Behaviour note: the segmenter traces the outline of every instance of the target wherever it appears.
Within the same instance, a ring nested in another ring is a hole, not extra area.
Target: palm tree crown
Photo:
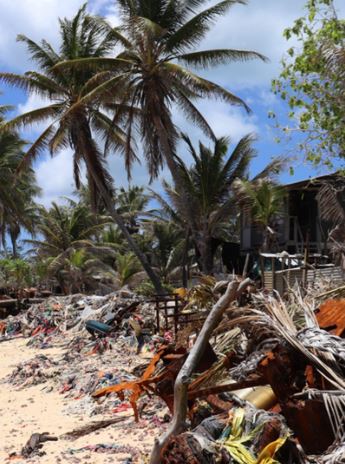
[[[34,172],[30,169],[18,176],[17,171],[19,165],[23,159],[23,150],[25,143],[15,132],[0,132],[0,234],[3,247],[6,248],[6,236],[9,235],[12,241],[13,255],[16,256],[16,242],[19,236],[22,227],[32,233],[34,232],[36,215],[36,205],[34,201],[34,197],[40,194],[40,190],[36,183]],[[4,121],[3,116],[8,108],[4,107],[0,107],[0,123]]]
[[[200,143],[198,153],[187,136],[183,136],[193,159],[193,164],[189,167],[178,157],[178,165],[179,173],[183,183],[184,189],[188,194],[193,212],[195,229],[189,227],[189,220],[185,205],[184,196],[166,182],[162,183],[173,206],[185,223],[185,229],[189,231],[199,257],[199,265],[205,273],[213,273],[213,258],[218,245],[223,241],[227,239],[230,225],[230,219],[237,213],[237,205],[232,191],[235,180],[239,177],[244,177],[247,173],[249,164],[254,155],[254,151],[252,147],[253,135],[247,135],[240,140],[231,154],[227,156],[230,139],[222,138],[216,140],[212,149]]]
[[[94,89],[79,102],[103,95],[111,89],[118,103],[113,121],[121,121],[125,109],[127,141],[127,165],[130,169],[132,157],[132,138],[137,128],[143,141],[143,148],[151,178],[156,177],[165,161],[174,176],[175,164],[173,159],[178,132],[173,122],[171,111],[173,105],[177,105],[187,118],[198,125],[208,135],[214,138],[213,130],[194,104],[193,100],[204,98],[219,98],[231,104],[240,105],[249,109],[242,99],[220,86],[194,73],[191,68],[205,69],[212,66],[233,61],[258,58],[265,59],[261,54],[252,51],[224,49],[193,51],[210,29],[215,20],[236,3],[246,3],[242,1],[227,0],[219,2],[203,11],[197,13],[196,8],[205,4],[204,0],[169,1],[165,0],[119,0],[122,26],[114,31],[105,21],[100,22],[106,30],[115,34],[122,51],[115,57],[77,59],[59,64],[57,69],[91,69],[102,70],[97,74],[103,81],[98,88]],[[112,71],[112,78],[108,78],[107,71]]]
[[[79,101],[99,83],[93,79],[94,73],[89,70],[71,69],[62,72],[53,67],[58,63],[65,60],[87,57],[99,58],[106,55],[114,45],[115,40],[111,32],[105,33],[86,13],[85,4],[72,20],[64,19],[60,21],[61,46],[57,52],[52,46],[44,40],[39,44],[23,35],[18,36],[18,40],[26,44],[32,59],[38,66],[38,71],[30,71],[22,75],[10,73],[0,73],[0,79],[5,83],[16,86],[49,101],[48,105],[20,115],[6,123],[6,128],[18,128],[47,120],[47,127],[32,144],[26,154],[26,162],[31,162],[47,148],[52,155],[69,146],[74,149],[74,175],[77,188],[80,184],[80,164],[85,161],[92,201],[96,202],[98,189],[95,180],[95,174],[99,177],[107,190],[111,190],[111,179],[105,168],[102,154],[93,136],[93,132],[107,137],[109,143],[117,149],[123,144],[123,134],[118,126],[113,125],[105,113],[101,111],[98,102],[94,101],[90,105],[84,100],[82,105],[74,106]]]

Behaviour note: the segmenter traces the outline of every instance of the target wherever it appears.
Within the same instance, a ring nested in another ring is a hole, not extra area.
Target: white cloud
[[[231,107],[225,103],[208,103],[208,104],[201,105],[206,107],[200,109],[213,129],[217,137],[226,136],[230,136],[233,140],[237,140],[251,132],[259,132],[255,115],[247,115],[243,109]]]
[[[227,88],[241,93],[243,89],[251,89],[250,98],[263,107],[274,104],[274,98],[268,90],[272,78],[279,74],[279,63],[284,52],[290,45],[282,36],[283,30],[292,24],[295,19],[303,14],[304,0],[250,0],[247,6],[235,5],[228,14],[219,20],[200,48],[241,48],[255,50],[269,57],[270,63],[266,64],[256,61],[221,66],[204,74]],[[44,38],[58,47],[59,30],[58,17],[72,17],[83,2],[78,0],[0,0],[0,67],[16,72],[23,72],[34,65],[29,63],[25,45],[16,42],[17,33],[22,33],[37,41]],[[43,190],[42,202],[47,205],[62,195],[69,195],[73,190],[72,152],[68,150],[62,152],[53,159],[47,158],[37,164],[37,179]],[[222,103],[203,101],[198,106],[213,128],[217,136],[230,135],[234,143],[246,133],[259,131],[259,122],[255,116],[247,116],[244,111]],[[90,11],[96,13],[102,12],[115,26],[119,23],[115,5],[117,0],[92,0],[89,6]],[[122,158],[112,157],[109,161],[110,171],[114,178],[116,185],[127,185]],[[194,142],[203,137],[200,131],[187,122],[183,116],[174,112],[177,125],[189,134]],[[145,184],[149,180],[144,161],[142,166],[136,165],[133,171],[133,183]],[[19,112],[22,113],[38,107],[44,102],[36,96],[30,96],[27,101],[19,105]],[[47,125],[39,125],[28,135],[25,131],[25,138],[34,139],[34,135]],[[342,14],[345,12],[345,0],[335,0]],[[161,177],[167,178],[168,174],[165,170]],[[261,123],[262,130],[267,131]]]
[[[237,143],[241,137],[249,133],[259,134],[260,130],[257,118],[254,114],[247,114],[243,108],[235,107],[223,102],[216,102],[208,100],[204,100],[196,104],[199,110],[208,122],[217,137],[225,136],[230,138],[233,143]],[[189,136],[193,144],[197,144],[200,139],[204,143],[209,144],[210,142],[199,128],[187,121],[183,113],[174,109],[173,113],[174,121],[178,128]],[[183,156],[185,151],[182,143],[179,148],[179,153]]]
[[[288,41],[283,37],[284,29],[293,25],[293,21],[305,13],[304,7],[306,0],[250,0],[247,6],[236,5],[221,19],[217,23],[200,46],[199,49],[216,48],[228,48],[252,50],[259,52],[269,58],[270,62],[266,63],[256,60],[243,63],[236,62],[226,66],[220,66],[205,74],[206,76],[231,89],[253,88],[263,86],[270,86],[271,79],[279,74],[281,60],[285,51],[293,45],[292,40]],[[345,13],[345,0],[334,0],[339,12],[343,17]]]
[[[39,41],[44,38],[53,45],[57,45],[58,33],[58,17],[69,17],[75,13],[82,3],[81,0],[9,0],[0,0],[0,9],[1,13],[0,22],[0,65],[16,71],[26,69],[28,65],[28,61],[26,47],[22,44],[15,41],[18,34],[24,34],[36,41]]]
[[[47,158],[39,163],[35,170],[39,186],[42,188],[42,195],[39,199],[39,203],[49,206],[52,201],[57,201],[62,196],[71,196],[73,191],[75,190],[73,175],[72,150],[64,150],[54,157],[52,158]]]

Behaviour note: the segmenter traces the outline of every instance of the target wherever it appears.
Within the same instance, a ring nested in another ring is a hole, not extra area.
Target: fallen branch
[[[51,435],[47,432],[43,432],[45,433],[36,433],[32,434],[30,438],[22,449],[21,454],[22,457],[27,458],[35,454],[35,453],[39,453],[39,450],[43,447],[43,443],[47,442],[48,441],[57,441],[58,439],[57,437],[49,436]]]
[[[121,422],[131,416],[127,415],[106,420],[94,422],[68,432],[61,437],[65,439],[73,440],[78,438],[89,434],[100,429],[102,429],[114,424]]]
[[[160,438],[156,439],[152,452],[150,460],[150,464],[159,464],[161,461],[161,452],[171,436],[177,435],[186,429],[188,386],[190,384],[192,375],[205,350],[213,331],[219,324],[225,311],[231,303],[239,297],[251,282],[249,278],[241,282],[237,281],[230,282],[225,293],[212,308],[199,334],[195,344],[191,350],[175,381],[174,394],[174,413],[173,420],[169,428]]]

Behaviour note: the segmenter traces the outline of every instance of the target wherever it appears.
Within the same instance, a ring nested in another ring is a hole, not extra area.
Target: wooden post
[[[160,334],[160,317],[159,312],[160,310],[158,298],[156,295],[156,319],[157,329],[157,333]]]
[[[242,274],[242,278],[245,278],[247,274],[248,270],[249,260],[250,255],[248,252],[246,255],[245,262]]]
[[[283,271],[282,276],[282,290],[283,296],[285,292],[286,282],[285,274]],[[286,270],[285,269],[285,259],[284,257],[280,258],[282,259],[282,271]]]
[[[274,257],[272,258],[271,259],[272,275],[272,290],[275,290],[275,285],[276,281],[275,276],[275,257]]]
[[[178,305],[178,295],[176,294],[173,296],[175,297],[174,314],[174,327],[175,343],[177,339],[178,323],[179,314],[178,313],[179,308]]]
[[[259,261],[261,273],[262,279],[262,286],[264,289],[265,285],[265,278],[264,271],[265,273],[264,266],[264,260],[260,253],[259,254]]]
[[[165,330],[167,331],[169,329],[168,320],[168,310],[167,303],[168,303],[166,299],[164,299],[164,307],[165,323]]]
[[[308,252],[308,248],[306,247],[304,251],[304,265],[302,277],[302,284],[305,289],[307,282],[307,266]]]
[[[309,251],[309,232],[307,232],[306,240],[306,244],[304,252],[304,267],[302,280],[303,282],[303,287],[306,288],[307,284],[308,263]]]

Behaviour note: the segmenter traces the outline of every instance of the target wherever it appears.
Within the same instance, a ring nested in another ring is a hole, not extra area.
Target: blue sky
[[[294,149],[293,145],[288,146],[275,143],[276,133],[267,114],[272,109],[281,116],[288,113],[284,103],[274,96],[270,90],[271,80],[279,75],[280,63],[286,49],[291,46],[282,36],[283,30],[292,24],[294,20],[303,14],[304,0],[249,0],[247,6],[235,5],[216,25],[199,48],[233,48],[255,50],[269,57],[269,63],[254,61],[247,63],[235,63],[208,71],[206,75],[247,101],[253,111],[252,115],[247,115],[244,110],[221,103],[206,100],[198,104],[218,136],[230,136],[235,144],[247,132],[256,132],[258,141],[256,143],[258,154],[252,165],[252,174],[258,172],[272,157],[282,156]],[[0,67],[3,71],[22,72],[33,68],[33,64],[29,62],[23,44],[16,42],[16,34],[22,33],[37,41],[44,38],[54,45],[58,45],[58,17],[71,17],[83,2],[77,0],[0,0]],[[47,206],[53,201],[64,195],[69,195],[73,190],[73,183],[71,161],[71,151],[67,150],[52,159],[46,155],[35,165],[38,181],[44,193],[39,201]],[[9,104],[16,105],[19,112],[24,112],[39,106],[41,102],[35,97],[29,97],[22,92],[1,85],[0,104]],[[316,171],[303,163],[302,155],[295,153],[296,159],[294,163],[295,174],[292,178],[287,171],[282,174],[281,179],[284,183],[323,173],[324,169]],[[114,0],[94,0],[89,2],[88,10],[106,15],[114,24],[118,22]],[[108,162],[116,185],[126,184],[122,160],[114,155]],[[196,141],[203,136],[200,131],[187,124],[180,115],[175,114],[176,123]],[[144,165],[134,167],[133,183],[145,185],[149,179]],[[39,128],[35,128],[22,134],[26,140],[33,140]],[[342,17],[345,13],[345,0],[337,0],[336,4]],[[182,146],[180,154],[185,155]],[[163,171],[162,176],[166,177],[167,173]]]

